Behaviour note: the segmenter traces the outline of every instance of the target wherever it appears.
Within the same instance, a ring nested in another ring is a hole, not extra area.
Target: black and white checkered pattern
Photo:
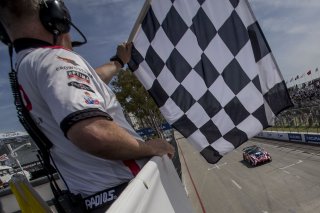
[[[237,147],[273,123],[274,116],[292,104],[284,82],[263,34],[251,10],[247,0],[153,0],[149,9],[133,41],[134,45],[132,59],[129,66],[154,99],[167,121],[194,145],[206,159],[210,163],[216,163],[223,155]]]

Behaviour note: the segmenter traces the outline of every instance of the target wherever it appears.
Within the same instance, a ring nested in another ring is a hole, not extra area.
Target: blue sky
[[[294,76],[299,75],[310,70],[314,71],[316,67],[320,67],[320,5],[320,0],[249,0],[253,10],[262,28],[277,61],[285,80],[289,80]],[[70,10],[74,24],[81,29],[88,39],[88,44],[76,49],[85,58],[95,67],[107,61],[115,52],[117,44],[127,40],[136,19],[142,7],[144,0],[64,0]],[[3,44],[0,44],[0,133],[5,132],[23,130],[17,119],[8,81],[9,61],[7,49]]]

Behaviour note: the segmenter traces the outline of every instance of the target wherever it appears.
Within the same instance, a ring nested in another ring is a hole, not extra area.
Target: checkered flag
[[[139,28],[134,34],[132,59],[128,65],[153,98],[167,121],[189,141],[204,157],[210,163],[217,163],[223,155],[231,151],[273,123],[274,117],[283,110],[292,105],[286,86],[266,40],[252,12],[247,0],[152,0],[139,24]]]

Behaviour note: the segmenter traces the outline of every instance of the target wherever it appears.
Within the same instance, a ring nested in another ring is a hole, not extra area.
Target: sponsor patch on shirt
[[[85,94],[84,99],[86,104],[91,104],[89,105],[93,104],[96,105],[100,104],[99,100],[92,97],[90,93],[86,92],[83,94]]]
[[[79,64],[78,64],[73,60],[71,59],[58,56],[57,57],[58,59],[71,64],[75,66],[79,66]]]
[[[73,70],[70,70],[66,72],[69,79],[73,79],[72,78],[77,80],[87,82],[85,83],[90,83],[89,75],[88,77],[87,75],[77,71]]]
[[[85,69],[81,68],[82,67],[72,66],[58,66],[60,67],[56,67],[56,71],[62,71],[60,70],[67,71],[77,71],[83,73],[84,73],[92,79],[93,77],[91,73]]]
[[[80,89],[84,90],[94,93],[96,92],[89,86],[85,84],[74,81],[71,82],[70,83],[69,81],[68,86],[72,86],[78,89]]]

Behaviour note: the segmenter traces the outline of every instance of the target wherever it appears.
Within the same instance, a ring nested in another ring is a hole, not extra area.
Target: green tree
[[[137,119],[139,123],[140,127],[144,128],[149,127],[153,128],[159,137],[164,138],[161,129],[160,131],[160,126],[165,120],[162,115],[152,98],[147,91],[131,71],[129,70],[121,70],[111,83],[113,90],[116,95],[118,100],[121,104],[124,109],[125,113],[134,115]]]

